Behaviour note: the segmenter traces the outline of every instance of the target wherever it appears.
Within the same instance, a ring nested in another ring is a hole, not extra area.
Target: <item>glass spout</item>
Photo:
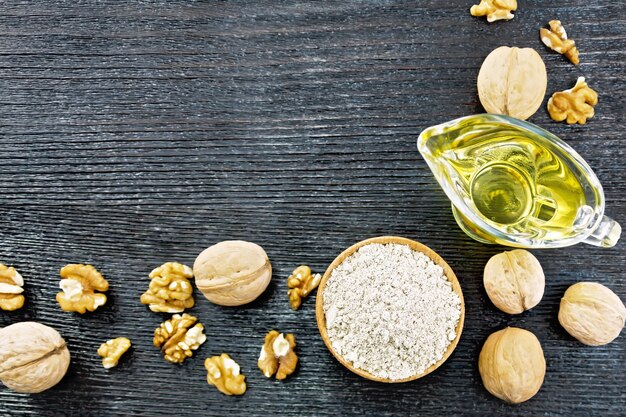
[[[621,226],[616,221],[604,215],[598,227],[582,242],[592,245],[607,248],[615,246],[619,239],[621,234]]]

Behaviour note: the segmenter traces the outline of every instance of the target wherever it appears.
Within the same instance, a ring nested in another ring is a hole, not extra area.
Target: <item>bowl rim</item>
[[[450,356],[456,347],[460,339],[463,327],[465,314],[465,304],[460,284],[455,274],[443,258],[427,246],[421,243],[407,238],[396,236],[380,236],[363,240],[352,245],[339,254],[327,268],[320,282],[316,298],[316,320],[320,334],[326,346],[333,356],[344,366],[355,374],[370,380],[387,383],[401,383],[415,380],[427,375],[439,368]],[[409,246],[411,249],[425,254],[435,263],[443,268],[446,278],[451,282],[453,291],[460,297],[460,316],[455,331],[457,336],[449,344],[442,358],[421,373],[406,378],[395,380],[378,377],[364,370],[355,367],[334,350],[331,343],[327,332],[325,314],[323,308],[323,295],[326,284],[333,270],[347,258],[362,247],[374,243],[387,244],[391,243]]]

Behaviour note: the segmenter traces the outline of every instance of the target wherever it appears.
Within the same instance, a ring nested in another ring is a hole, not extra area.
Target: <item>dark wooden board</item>
[[[624,416],[626,359],[625,336],[602,348],[585,347],[566,334],[556,319],[560,297],[568,286],[580,280],[601,281],[626,300],[626,242],[608,250],[583,245],[557,250],[535,251],[547,274],[544,300],[530,312],[513,317],[497,311],[482,289],[482,270],[489,257],[503,248],[473,242],[455,225],[448,202],[415,148],[416,135],[427,126],[481,111],[474,84],[482,59],[500,44],[533,47],[545,58],[549,76],[548,93],[571,87],[580,74],[601,94],[596,116],[585,127],[552,123],[544,106],[530,120],[564,138],[589,161],[605,187],[608,214],[624,223],[626,218],[625,117],[626,21],[624,1],[521,1],[514,20],[492,24],[468,15],[472,1],[241,1],[183,2],[179,1],[2,1],[0,12],[0,261],[17,267],[26,279],[27,307],[15,313],[0,313],[0,326],[32,319],[56,327],[69,342],[73,361],[67,377],[56,388],[39,395],[19,395],[0,387],[0,416],[147,416],[192,415],[381,416],[406,415],[497,416]],[[455,354],[436,372],[416,382],[385,386],[352,375],[330,356],[316,329],[313,296],[295,313],[288,308],[285,277],[301,262],[320,272],[346,247],[366,237],[389,234],[411,237],[431,247],[446,259],[460,280],[466,299],[466,325]],[[275,275],[266,294],[242,309],[213,306],[196,291],[197,306],[190,310],[205,324],[208,342],[182,366],[167,364],[151,343],[153,329],[167,316],[149,312],[138,300],[148,283],[148,271],[169,259],[191,264],[202,248],[231,237],[261,243],[272,261]],[[477,370],[477,356],[487,335],[509,324],[529,329],[541,339],[547,361],[546,381],[537,396],[520,406],[508,406],[485,392]],[[55,301],[59,268],[69,262],[92,262],[111,282],[110,301],[102,310],[82,316],[61,312]],[[296,334],[301,362],[298,372],[284,383],[265,379],[255,365],[265,331],[274,328]],[[244,397],[228,398],[207,385],[203,359],[224,352],[230,353],[241,365],[250,387]],[[538,39],[538,28],[559,17],[582,51],[579,68],[546,49]],[[102,340],[121,335],[131,336],[135,346],[117,369],[104,371],[95,352]]]

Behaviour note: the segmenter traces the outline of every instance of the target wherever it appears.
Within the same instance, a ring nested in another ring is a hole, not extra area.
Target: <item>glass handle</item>
[[[621,226],[615,221],[607,216],[603,216],[602,220],[598,226],[584,241],[584,243],[607,248],[615,246],[619,239],[621,234]]]

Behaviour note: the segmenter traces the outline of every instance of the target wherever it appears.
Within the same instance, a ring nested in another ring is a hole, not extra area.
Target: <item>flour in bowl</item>
[[[384,244],[373,243],[364,246],[347,258],[332,271],[323,293],[323,306],[329,339],[334,350],[355,367],[363,370],[377,377],[393,380],[405,379],[423,372],[442,358],[451,342],[456,338],[456,329],[461,313],[461,300],[446,277],[442,268],[425,255],[401,244]]]

